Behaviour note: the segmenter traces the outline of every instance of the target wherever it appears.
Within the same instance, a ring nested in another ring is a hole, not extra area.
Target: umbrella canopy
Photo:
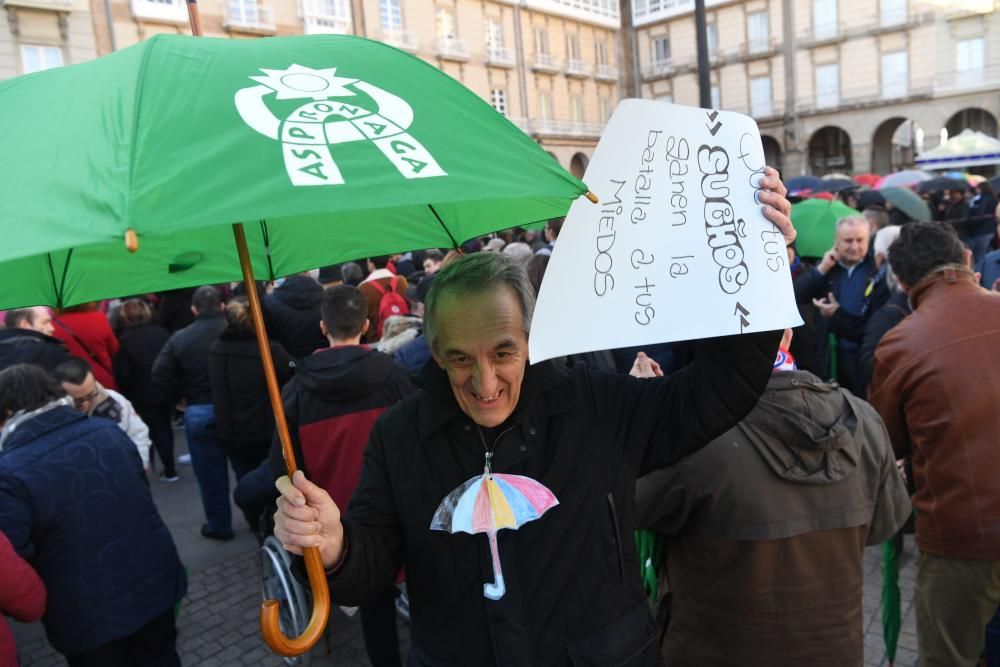
[[[796,247],[799,254],[806,257],[820,257],[834,245],[837,221],[847,216],[858,215],[858,211],[838,201],[826,201],[819,199],[811,199],[792,205],[791,220],[797,232]]]
[[[259,278],[272,278],[340,261],[425,247],[451,247],[484,233],[561,216],[586,187],[560,167],[537,144],[460,83],[421,60],[384,44],[350,36],[320,35],[238,40],[161,35],[94,61],[0,82],[0,151],[8,168],[0,184],[0,277],[0,308],[45,304],[63,306],[114,296],[236,280],[242,277],[230,223],[245,223],[252,265]],[[123,242],[129,229],[138,235],[139,252],[127,254]]]
[[[825,181],[834,180],[851,180],[850,176],[844,173],[838,172],[833,172],[826,174],[821,179]]]
[[[811,191],[821,186],[823,182],[820,178],[808,175],[806,176],[800,176],[789,179],[785,185],[790,193],[797,193]]]
[[[924,200],[910,189],[891,187],[880,191],[887,201],[916,221],[925,222],[930,222],[933,220],[930,208]]]
[[[960,179],[941,177],[936,177],[918,184],[916,189],[919,193],[950,190],[968,190],[972,188],[965,179]]]
[[[877,205],[884,205],[887,201],[880,191],[874,190],[863,190],[858,193],[858,207],[862,210],[870,206]]]
[[[819,187],[814,189],[814,192],[836,192],[859,187],[852,179],[831,178],[833,179],[824,179]]]
[[[980,166],[1000,164],[1000,140],[971,129],[965,129],[959,134],[951,138],[943,144],[918,156],[915,161],[917,165],[923,168],[935,170],[962,169],[974,166]]]
[[[931,176],[925,172],[914,170],[904,170],[884,176],[876,185],[876,189],[880,189],[886,187],[912,187],[923,181],[929,180]]]
[[[858,174],[853,177],[853,181],[859,185],[871,187],[875,187],[881,179],[880,175],[868,173],[866,174]]]
[[[506,593],[495,533],[503,528],[516,529],[525,523],[538,519],[547,511],[558,504],[558,500],[548,488],[535,480],[524,476],[505,474],[491,474],[487,463],[487,469],[482,475],[471,478],[454,490],[441,502],[432,519],[431,529],[454,533],[463,532],[471,534],[486,533],[491,551],[495,581],[484,584],[484,595],[491,599],[499,599]]]

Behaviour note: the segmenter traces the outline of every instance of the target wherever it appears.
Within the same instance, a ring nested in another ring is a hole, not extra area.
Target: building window
[[[380,0],[380,8],[381,28],[384,30],[398,30],[402,29],[402,20],[400,4],[400,0]]]
[[[609,64],[607,42],[603,41],[597,41],[595,44],[595,53],[596,63],[599,65],[605,65]]]
[[[707,48],[710,57],[717,53],[719,47],[718,40],[718,29],[716,24],[712,23],[706,25]]]
[[[669,63],[671,56],[669,37],[656,37],[652,43],[652,59],[654,64],[662,64]]]
[[[906,96],[908,91],[908,54],[904,51],[883,54],[881,58],[882,96],[888,99],[901,98]]]
[[[566,36],[567,59],[572,60],[580,60],[580,56],[579,35],[575,33],[568,33]]]
[[[314,15],[344,21],[349,21],[350,17],[346,0],[313,0],[305,4],[307,15]]]
[[[772,85],[770,76],[751,78],[750,83],[751,113],[752,117],[766,117],[773,115],[772,92]]]
[[[599,96],[599,110],[601,122],[606,123],[609,121],[612,114],[612,109],[611,98],[607,96]]]
[[[907,0],[880,0],[880,22],[882,26],[891,26],[905,23],[908,17]]]
[[[719,85],[712,85],[710,90],[711,104],[712,108],[717,110],[722,108],[721,97],[721,91]]]
[[[769,17],[767,12],[758,12],[748,16],[747,21],[748,49],[750,53],[760,53],[768,50],[770,44],[769,23]]]
[[[829,64],[816,67],[815,72],[816,98],[816,107],[821,108],[837,107],[839,103],[839,64]]]
[[[583,122],[584,117],[582,96],[577,95],[572,95],[570,99],[571,120],[576,123],[580,123]]]
[[[457,37],[457,30],[456,26],[455,15],[449,10],[438,7],[435,13],[437,37],[443,40],[455,40]]]
[[[504,45],[502,25],[497,19],[488,19],[485,26],[486,38],[486,44],[489,50],[493,50],[502,49]]]
[[[52,46],[32,45],[25,44],[21,46],[21,56],[23,73],[27,74],[61,66],[64,64],[63,57],[63,53],[61,48]]]
[[[983,37],[956,41],[956,83],[960,86],[973,86],[982,83],[985,63],[985,43]]]
[[[506,91],[501,89],[491,89],[491,104],[496,111],[506,117],[507,115],[507,100]]]
[[[837,0],[813,0],[813,35],[815,39],[826,39],[835,37],[839,34]]]
[[[539,54],[549,55],[549,51],[548,34],[546,28],[535,28],[534,32],[535,52]]]
[[[551,120],[553,116],[552,98],[550,92],[546,91],[539,91],[538,95],[539,107],[539,118],[542,120]]]

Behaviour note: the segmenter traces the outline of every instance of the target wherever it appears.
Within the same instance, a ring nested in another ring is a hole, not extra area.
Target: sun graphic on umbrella
[[[277,100],[310,99],[321,101],[333,97],[352,96],[356,94],[345,87],[359,80],[334,76],[337,68],[315,69],[294,64],[284,70],[278,70],[259,68],[267,76],[255,76],[249,78],[270,88],[276,92]]]

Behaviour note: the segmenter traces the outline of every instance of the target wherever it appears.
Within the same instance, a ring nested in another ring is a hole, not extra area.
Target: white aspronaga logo
[[[360,80],[335,76],[336,68],[314,69],[294,64],[284,70],[260,69],[265,75],[248,77],[260,84],[238,90],[235,95],[235,105],[241,117],[254,130],[272,139],[281,141],[286,170],[294,186],[333,185],[344,183],[344,179],[330,151],[330,145],[359,141],[371,141],[406,179],[435,177],[447,175],[427,150],[406,131],[413,120],[413,110],[406,101],[382,89]],[[273,114],[264,99],[272,93],[277,100],[310,100],[282,120]],[[363,93],[377,104],[377,112],[331,99],[355,96],[357,91]]]

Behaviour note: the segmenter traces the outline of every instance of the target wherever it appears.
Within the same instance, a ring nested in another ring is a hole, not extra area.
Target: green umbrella
[[[530,139],[462,85],[422,61],[383,44],[343,35],[234,40],[159,35],[135,46],[87,63],[0,82],[0,152],[7,168],[0,184],[0,308],[47,304],[65,306],[107,297],[242,279],[250,286],[256,276],[270,278],[350,259],[426,247],[457,247],[461,241],[493,231],[564,215],[570,205],[587,187],[563,170]],[[304,550],[315,605],[308,627],[300,637],[288,640],[279,629],[277,601],[265,601],[261,613],[262,634],[274,650],[287,657],[305,652],[321,637],[329,611],[329,593],[317,548]],[[265,375],[289,474],[296,468],[256,290],[248,289]]]
[[[882,612],[883,636],[886,648],[886,652],[890,665],[894,663],[901,626],[901,602],[899,582],[899,560],[903,545],[903,536],[901,531],[882,544],[883,564]]]
[[[326,35],[237,40],[160,35],[94,61],[0,82],[0,155],[4,156],[5,174],[0,183],[0,308],[43,304],[65,306],[112,296],[236,280],[242,276],[230,224],[244,222],[254,273],[268,279],[345,260],[427,247],[451,247],[481,234],[561,216],[586,187],[557,164],[528,137],[468,89],[424,61],[380,43],[350,36]],[[138,234],[139,252],[127,254],[122,243],[128,229]]]
[[[931,212],[926,202],[922,199],[916,193],[909,189],[898,187],[887,187],[880,191],[886,200],[888,202],[915,220],[922,222],[928,222],[932,221],[932,217]]]
[[[799,255],[807,257],[821,257],[834,246],[837,221],[845,216],[858,215],[858,211],[836,200],[830,201],[822,199],[807,199],[792,206],[791,219],[797,232],[796,247]]]

